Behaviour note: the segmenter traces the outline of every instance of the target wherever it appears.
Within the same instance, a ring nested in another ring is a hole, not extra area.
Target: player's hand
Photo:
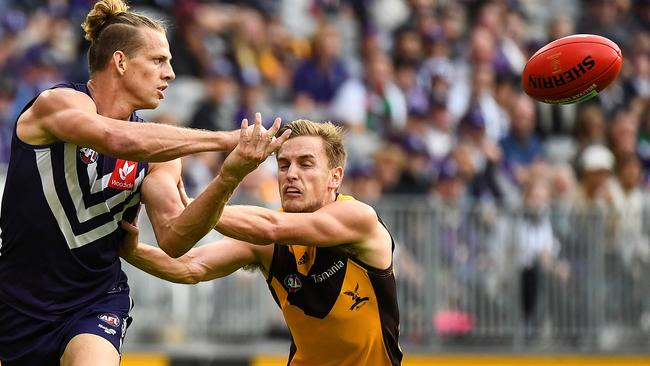
[[[118,254],[123,258],[127,259],[131,257],[134,253],[138,245],[139,237],[139,231],[137,227],[137,217],[132,224],[127,221],[123,219],[120,224],[125,233],[123,240],[119,248]]]
[[[246,175],[252,171],[270,155],[278,149],[288,138],[291,132],[290,130],[285,131],[280,137],[274,138],[280,127],[281,122],[281,118],[276,118],[271,128],[267,131],[262,125],[262,117],[260,113],[256,113],[254,123],[251,129],[248,125],[248,119],[242,120],[239,142],[237,146],[232,153],[228,155],[221,168],[222,174],[241,180]]]
[[[237,146],[239,142],[241,134],[240,130],[228,131],[227,134],[226,145],[227,147],[225,151],[232,152]],[[247,126],[248,133],[252,135],[255,125]],[[260,129],[261,132],[265,132],[267,131],[265,127],[261,124]],[[256,116],[257,118],[257,113]]]

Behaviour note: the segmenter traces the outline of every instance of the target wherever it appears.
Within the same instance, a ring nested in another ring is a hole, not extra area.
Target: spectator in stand
[[[365,76],[363,80],[349,79],[340,89],[332,102],[331,109],[332,116],[350,128],[353,133],[369,133],[373,135],[387,137],[405,126],[407,115],[406,101],[403,93],[393,81],[393,66],[390,58],[383,52],[378,50],[367,58],[367,67]]]
[[[650,262],[650,241],[643,222],[648,218],[644,215],[645,203],[644,196],[641,190],[642,174],[640,161],[634,154],[617,159],[615,171],[615,179],[612,179],[609,186],[615,219],[612,249],[607,261],[608,297],[608,319],[613,322],[620,323],[627,326],[635,326],[641,319],[644,303],[647,293],[647,286],[645,282]],[[623,297],[627,298],[626,305],[617,300]]]
[[[512,239],[518,259],[517,263],[520,277],[520,302],[525,328],[526,336],[535,336],[534,332],[539,328],[540,319],[537,312],[538,308],[542,272],[551,272],[560,249],[559,243],[554,234],[550,214],[550,188],[546,179],[537,179],[528,182],[524,189],[524,197],[521,215],[515,218],[511,233]]]
[[[360,163],[355,166],[350,166],[346,174],[348,183],[344,184],[341,189],[341,191],[348,192],[361,201],[370,204],[378,202],[382,195],[382,186],[376,173],[372,163]]]
[[[523,180],[529,173],[527,168],[534,162],[544,158],[543,148],[541,141],[534,133],[535,119],[535,107],[533,101],[527,96],[521,94],[516,97],[513,108],[509,134],[499,142],[504,155],[504,162],[507,168],[512,172],[516,184],[521,184]]]
[[[205,23],[199,20],[204,13],[200,3],[197,1],[185,1],[178,2],[175,8],[175,20],[176,28],[174,32],[170,34],[170,51],[174,56],[171,62],[176,73],[179,77],[188,76],[199,78],[205,75],[210,68],[210,59],[207,48],[204,42],[204,38],[207,34],[207,29],[204,27]]]
[[[608,188],[616,217],[615,234],[615,246],[621,257],[626,268],[639,274],[640,268],[633,268],[650,261],[650,248],[647,234],[644,230],[644,198],[641,190],[642,174],[641,163],[635,155],[631,154],[625,157],[618,158],[615,167],[615,179],[611,180]]]
[[[382,193],[387,194],[392,191],[399,181],[403,168],[406,163],[406,157],[404,152],[398,145],[386,143],[381,148],[377,149],[373,157],[375,173],[381,185]]]
[[[611,209],[611,202],[607,184],[614,166],[614,156],[608,148],[600,144],[594,144],[586,147],[578,157],[579,166],[579,183],[574,196],[569,217],[570,228],[563,244],[563,257],[568,259],[571,270],[571,275],[567,289],[568,293],[574,294],[573,298],[566,303],[569,308],[569,317],[564,325],[578,329],[594,324],[597,313],[594,307],[590,305],[596,292],[596,283],[588,280],[603,270],[600,260],[604,258],[607,246],[612,238],[612,225],[611,216],[605,215]],[[584,336],[580,332],[576,332],[576,336]]]
[[[620,110],[614,117],[613,122],[609,125],[608,136],[609,146],[617,161],[628,157],[632,155],[635,155],[637,147],[637,136],[639,120],[635,115],[630,112],[625,110]]]
[[[626,24],[631,2],[627,1],[605,0],[585,0],[586,6],[583,12],[577,28],[578,33],[597,34],[609,38],[624,49],[628,47],[629,33]]]
[[[580,169],[579,162],[580,157],[584,149],[594,144],[604,144],[606,141],[606,118],[604,112],[601,107],[594,103],[588,103],[580,108],[577,115],[575,127],[575,147],[574,163],[576,169]]]
[[[401,144],[402,149],[406,154],[404,167],[397,183],[389,192],[391,194],[413,195],[415,200],[420,198],[416,196],[427,194],[431,183],[431,173],[429,168],[431,164],[430,157],[426,144],[419,136],[412,135],[410,136],[405,136],[401,138]]]
[[[20,74],[20,78],[16,86],[15,105],[11,118],[14,122],[21,112],[24,105],[36,96],[41,91],[61,81],[62,75],[56,67],[56,63],[52,56],[51,51],[46,45],[39,45],[28,48],[19,63],[20,65],[16,71]]]
[[[236,70],[230,61],[223,59],[219,59],[212,62],[206,82],[207,95],[199,104],[192,116],[189,123],[189,127],[209,130],[220,131],[230,130],[234,128],[234,103],[236,87],[233,77]]]
[[[579,163],[579,184],[573,200],[573,207],[574,211],[590,212],[591,209],[597,211],[604,209],[609,206],[610,200],[610,195],[607,188],[607,183],[614,167],[615,158],[611,151],[603,145],[599,144],[593,144],[588,146],[583,150],[578,159]]]
[[[256,113],[255,107],[263,113],[271,113],[271,108],[269,104],[261,73],[255,68],[250,67],[247,69],[242,70],[242,73],[240,82],[241,94],[235,118],[249,118]]]
[[[296,104],[321,104],[325,105],[331,102],[338,90],[348,78],[348,73],[340,57],[341,45],[340,35],[338,30],[334,24],[326,23],[322,23],[319,27],[313,37],[312,43],[311,56],[307,59],[301,62],[297,67],[293,77],[292,87]]]
[[[501,173],[500,169],[503,153],[500,147],[486,135],[486,123],[480,108],[477,106],[471,108],[465,117],[461,120],[459,128],[459,140],[467,144],[472,150],[472,159],[474,164],[475,174],[469,184],[469,188],[470,196],[477,202],[483,201],[494,202],[498,204],[502,203],[505,197],[499,182]]]
[[[457,209],[463,207],[464,197],[466,186],[457,162],[453,155],[449,155],[435,166],[436,173],[434,182],[431,187],[431,193],[434,205],[441,207],[452,209]]]

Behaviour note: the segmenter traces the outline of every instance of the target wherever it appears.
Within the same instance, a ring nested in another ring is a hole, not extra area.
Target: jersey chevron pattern
[[[288,365],[297,366],[317,365],[324,366],[399,365],[403,354],[398,346],[399,318],[395,282],[392,266],[384,270],[375,269],[347,255],[335,247],[310,247],[299,245],[276,245],[267,282],[271,293],[281,309],[292,336],[292,342]],[[337,200],[352,199],[348,196],[338,195]]]
[[[0,278],[11,278],[11,281],[0,281],[0,301],[29,316],[45,320],[55,320],[68,314],[108,292],[127,290],[126,277],[121,268],[118,252],[123,233],[119,223],[121,219],[133,220],[140,205],[140,187],[148,168],[148,163],[127,161],[103,155],[87,147],[61,142],[45,145],[29,145],[19,139],[14,128],[11,149],[11,155],[3,197],[0,221],[1,234],[0,261]],[[74,89],[90,95],[84,84],[67,83],[54,86]],[[129,119],[135,123],[143,122],[133,113]],[[23,111],[31,106],[32,100]]]

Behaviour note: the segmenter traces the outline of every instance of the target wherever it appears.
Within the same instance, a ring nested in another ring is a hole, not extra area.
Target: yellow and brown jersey
[[[399,319],[395,280],[392,267],[384,270],[375,269],[346,254],[335,247],[310,247],[299,245],[276,245],[267,281],[270,291],[281,309],[292,336],[292,343],[288,365],[352,366],[369,365],[399,365],[403,355],[398,345]],[[344,196],[339,196],[338,200],[351,198]]]

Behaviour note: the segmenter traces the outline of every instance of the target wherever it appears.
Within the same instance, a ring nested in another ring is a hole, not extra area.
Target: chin
[[[303,204],[292,204],[292,202],[283,202],[282,205],[284,211],[290,213],[308,213],[317,211],[320,207],[311,206]]]
[[[136,110],[155,109],[159,106],[161,102],[160,100],[156,98],[157,99],[146,100],[142,101],[136,108]]]
[[[144,109],[156,109],[160,104],[160,100],[156,100],[148,104],[146,108],[141,108]]]
[[[284,212],[290,213],[294,213],[301,212],[295,205],[287,204],[282,204],[282,209],[283,207]]]

